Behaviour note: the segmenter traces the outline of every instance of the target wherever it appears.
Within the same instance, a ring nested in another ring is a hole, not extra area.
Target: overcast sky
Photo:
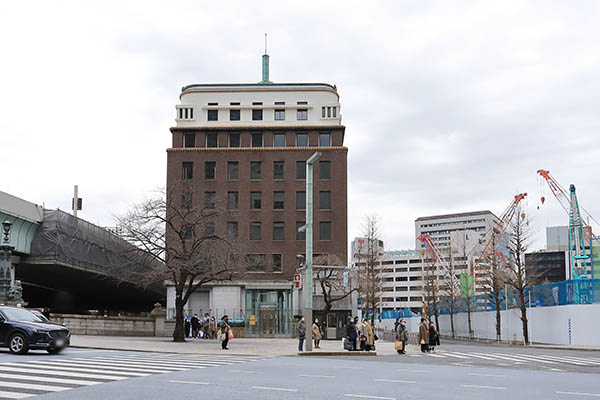
[[[546,188],[546,203],[537,209],[541,194],[535,170],[548,169],[562,185],[576,184],[581,204],[600,220],[600,23],[600,3],[593,1],[441,1],[258,2],[144,1],[6,1],[0,3],[0,32],[2,51],[0,78],[1,190],[50,208],[70,209],[73,185],[78,184],[85,204],[81,217],[100,225],[113,225],[113,218],[165,182],[166,154],[181,86],[193,83],[259,82],[264,33],[268,32],[272,82],[325,82],[338,85],[349,163],[349,238],[359,235],[365,215],[378,215],[387,249],[414,249],[414,220],[420,216],[487,209],[500,215],[516,193],[529,192],[526,214],[537,233],[533,248],[545,246],[545,226],[568,225],[567,216]]]

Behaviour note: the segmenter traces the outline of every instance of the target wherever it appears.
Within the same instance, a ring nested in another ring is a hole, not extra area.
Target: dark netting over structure
[[[16,269],[16,279],[22,280],[24,289],[24,298],[31,306],[51,308],[58,312],[83,312],[90,310],[149,311],[154,303],[165,298],[165,288],[160,283],[149,287],[142,286],[136,278],[143,268],[143,255],[140,251],[140,266],[132,262],[131,252],[132,246],[108,230],[59,210],[44,210],[43,222],[32,242],[30,255],[23,258]],[[123,256],[123,249],[127,249],[128,257]]]

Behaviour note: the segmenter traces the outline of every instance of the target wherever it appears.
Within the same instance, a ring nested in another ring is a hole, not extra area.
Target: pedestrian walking
[[[197,339],[200,328],[200,322],[197,314],[193,314],[195,315],[191,318],[191,321],[192,337]]]
[[[316,318],[312,326],[312,334],[314,342],[314,348],[319,350],[320,346],[320,341],[323,335],[323,334],[319,325],[319,322]]]
[[[429,352],[433,352],[435,351],[435,347],[436,345],[440,345],[439,335],[435,328],[433,322],[431,322],[429,328],[429,346],[428,350]]]
[[[371,351],[375,350],[375,337],[373,328],[371,324],[367,318],[364,322],[365,329],[366,343],[366,349],[367,351]]]
[[[421,352],[425,353],[428,349],[429,341],[428,327],[427,322],[425,318],[421,318],[421,323],[419,326],[419,342],[421,346]]]
[[[184,323],[184,327],[185,337],[188,338],[190,337],[191,323],[191,319],[189,316],[185,318]]]
[[[400,318],[396,318],[394,325],[394,331],[395,333],[398,329],[399,324],[400,326],[400,320],[401,322]]]
[[[406,354],[405,348],[408,341],[408,332],[406,326],[406,321],[402,319],[397,326],[396,331],[396,344],[395,346],[398,354]]]
[[[303,317],[302,316],[298,324],[297,331],[299,341],[298,344],[298,351],[301,352],[303,351],[304,341],[305,341],[306,331],[305,318]]]
[[[358,338],[358,346],[361,351],[365,351],[366,349],[366,345],[367,339],[365,327],[365,320],[363,319],[361,320],[360,320],[355,324],[356,326]]]
[[[222,341],[222,349],[225,350],[229,350],[228,346],[230,335],[230,327],[228,324],[228,316],[224,315],[222,318],[219,328],[218,338]]]
[[[217,331],[218,329],[217,322],[214,316],[213,315],[210,319],[209,326],[209,331],[210,339],[216,339],[217,337]]]
[[[356,351],[357,347],[357,332],[353,317],[351,316],[348,317],[348,322],[346,328],[346,337],[348,341],[352,344],[352,350],[350,351]]]

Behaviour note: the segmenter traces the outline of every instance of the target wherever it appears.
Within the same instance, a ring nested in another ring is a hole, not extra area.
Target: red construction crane
[[[493,254],[500,241],[500,239],[505,232],[510,222],[514,216],[518,208],[519,203],[527,196],[527,193],[522,193],[515,196],[513,200],[503,213],[496,227],[492,228],[491,235],[488,239],[485,247],[480,256],[476,261],[471,272],[475,281],[477,272],[481,269],[481,265]]]
[[[425,234],[421,234],[417,239],[418,240],[425,244],[425,246],[429,254],[431,259],[439,263],[444,271],[444,274],[447,275],[450,271],[450,267],[446,261],[441,257],[439,250],[432,241],[430,236]]]

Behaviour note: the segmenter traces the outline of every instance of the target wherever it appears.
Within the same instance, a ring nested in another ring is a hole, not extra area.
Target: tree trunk
[[[497,298],[496,303],[496,329],[497,341],[501,341],[501,305]]]
[[[471,311],[471,305],[470,296],[468,296],[466,297],[467,301],[467,305],[468,323],[469,338],[472,338],[472,330]]]
[[[173,338],[174,342],[185,342],[184,321],[184,303],[180,292],[176,293],[175,304],[176,308],[175,313],[175,329],[173,334]]]
[[[452,338],[455,338],[454,318],[454,312],[455,311],[451,310],[450,314],[451,332]]]
[[[525,344],[529,344],[528,327],[527,311],[526,307],[524,291],[523,290],[519,290],[519,296],[521,315],[522,326],[523,332],[523,336]]]

